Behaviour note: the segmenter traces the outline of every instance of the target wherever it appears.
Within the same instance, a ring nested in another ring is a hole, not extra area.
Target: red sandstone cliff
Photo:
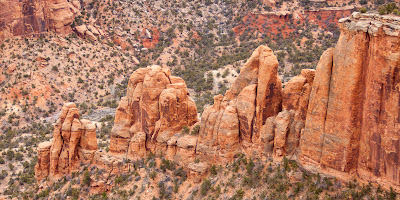
[[[49,29],[59,33],[68,33],[72,31],[70,26],[75,18],[75,15],[79,12],[80,6],[79,1],[55,0],[34,0],[30,1],[26,0],[21,1],[11,0],[6,0],[4,1],[0,1],[0,39],[3,39],[7,37],[23,35],[30,35],[39,34],[45,32]]]
[[[350,178],[350,174],[358,176],[365,180],[386,184],[399,187],[400,181],[399,156],[400,152],[399,145],[400,100],[399,83],[400,78],[398,65],[400,61],[399,47],[400,18],[368,14],[353,13],[351,17],[345,18],[340,20],[341,35],[336,48],[327,50],[322,56],[318,66],[310,101],[304,133],[301,138],[301,152],[300,157],[303,164],[310,167],[321,167],[321,170],[336,175],[340,175],[345,178]]]

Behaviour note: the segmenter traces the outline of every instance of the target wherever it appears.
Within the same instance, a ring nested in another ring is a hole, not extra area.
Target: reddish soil
[[[256,14],[250,13],[245,16],[242,20],[241,24],[233,28],[233,30],[236,34],[238,36],[242,35],[246,29],[250,31],[250,33],[257,31],[261,33],[265,33],[270,36],[280,33],[285,39],[292,33],[296,32],[296,27],[300,25],[302,26],[307,20],[312,24],[315,24],[322,28],[326,29],[330,24],[338,25],[338,20],[351,14],[353,10],[322,10],[320,11],[305,11],[304,14],[298,14],[298,19],[294,19],[293,14],[284,15],[266,14]]]
[[[152,31],[152,38],[150,39],[144,39],[143,38],[142,43],[145,48],[154,48],[156,44],[157,44],[159,40],[160,34],[159,30],[157,28],[153,28],[151,29]],[[145,35],[145,29],[144,29],[142,34]]]

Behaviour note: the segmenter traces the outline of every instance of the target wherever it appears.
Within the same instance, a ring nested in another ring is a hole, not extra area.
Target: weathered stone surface
[[[209,156],[215,163],[219,160],[229,161],[236,155],[242,151],[250,153],[258,152],[252,147],[260,142],[260,130],[268,117],[274,116],[281,111],[282,95],[282,89],[281,82],[277,75],[278,62],[271,49],[266,46],[259,46],[253,53],[244,66],[230,89],[226,92],[225,96],[216,96],[214,99],[214,105],[206,108],[202,116],[200,128],[200,134],[196,152],[200,159],[207,159]]]
[[[183,136],[178,138],[176,144],[177,150],[176,148],[176,153],[173,160],[178,163],[184,166],[187,166],[190,162],[194,162],[195,158],[195,153],[197,142],[197,136],[187,134]]]
[[[233,158],[236,154],[240,152],[239,149],[240,145],[239,142],[240,138],[239,127],[239,120],[236,108],[237,107],[231,105],[226,108],[221,117],[221,120],[218,127],[218,144],[220,148],[219,154],[222,158],[226,158],[228,159]]]
[[[310,101],[307,113],[307,119],[305,123],[304,133],[301,138],[301,148],[303,159],[307,157],[318,162],[320,158],[321,154],[323,137],[323,133],[325,128],[325,123],[328,101],[330,82],[332,70],[333,53],[334,49],[332,48],[325,51],[321,57],[317,67],[314,83],[310,97]]]
[[[36,166],[35,167],[35,176],[37,180],[42,180],[48,176],[49,175],[50,161],[50,150],[52,143],[53,142],[47,141],[39,144],[37,149],[38,155],[38,162]]]
[[[80,162],[89,163],[93,158],[94,154],[97,149],[96,128],[89,120],[79,120],[79,112],[74,103],[66,103],[61,110],[60,118],[54,127],[53,140],[50,146],[50,142],[45,142],[39,145],[38,150],[38,157],[39,161],[35,167],[35,172],[37,180],[41,180],[49,175],[51,178],[67,174],[77,169],[78,169]]]
[[[302,138],[300,159],[305,166],[321,166],[324,172],[347,178],[351,178],[350,174],[357,175],[365,180],[379,183],[388,186],[399,188],[400,184],[400,166],[398,157],[400,153],[399,142],[400,137],[399,132],[400,95],[398,86],[400,81],[398,65],[400,61],[400,51],[397,47],[400,41],[398,37],[400,18],[367,14],[354,13],[351,17],[341,20],[341,35],[335,49],[329,49],[323,55],[318,66],[311,96],[305,127]]]
[[[128,156],[131,157],[138,157],[140,158],[145,156],[146,154],[146,146],[145,148],[146,134],[143,132],[139,132],[135,134],[134,134],[129,143]]]
[[[257,84],[253,84],[246,87],[241,91],[237,98],[236,106],[238,115],[240,131],[243,141],[250,143],[252,142],[252,138],[251,138],[253,130],[253,126],[255,114],[256,106],[255,108],[256,102],[255,104],[256,94]]]
[[[274,143],[274,157],[281,157],[285,155],[286,153],[286,142],[288,134],[290,127],[291,119],[293,119],[293,112],[290,112],[286,110],[284,110],[277,115],[275,119],[275,129],[274,134],[275,132]]]
[[[6,38],[14,36],[37,35],[45,32],[49,29],[62,34],[70,33],[72,30],[70,26],[78,13],[80,8],[79,2],[74,4],[66,0],[36,0],[30,1],[26,0],[22,1],[5,0],[0,2],[1,9],[0,10],[0,40]]]
[[[275,134],[275,128],[276,126],[275,117],[271,117],[267,118],[266,122],[262,127],[260,131],[260,139],[259,143],[261,144],[261,150],[262,154],[261,155],[266,157],[272,155],[273,151]]]
[[[77,33],[79,36],[89,39],[93,41],[96,41],[97,39],[95,35],[96,34],[93,34],[91,30],[97,31],[98,30],[94,28],[94,27],[90,25],[91,26],[86,26],[85,24],[78,26],[73,27],[75,28],[74,29]],[[96,31],[97,35],[99,35],[98,31],[97,33]]]
[[[127,95],[122,98],[117,110],[115,117],[115,124],[111,133],[110,152],[113,154],[126,155],[128,156],[141,155],[149,151],[156,152],[154,151],[165,152],[167,149],[167,143],[173,135],[181,131],[183,126],[191,126],[197,122],[197,109],[193,100],[189,97],[189,93],[185,83],[181,78],[172,76],[169,70],[163,69],[159,66],[154,65],[149,67],[136,70],[131,76],[128,84]],[[136,133],[141,133],[139,138]],[[143,138],[145,143],[143,147]],[[136,147],[130,147],[131,144]]]
[[[188,164],[187,168],[189,169],[189,178],[194,181],[193,182],[197,183],[201,182],[201,179],[205,176],[208,171],[209,166],[208,164],[204,162],[199,162],[201,163],[192,163]]]

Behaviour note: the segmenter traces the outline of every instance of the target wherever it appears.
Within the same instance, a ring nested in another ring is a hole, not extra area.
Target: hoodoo
[[[121,155],[129,157],[144,156],[149,152],[162,152],[167,150],[167,145],[169,140],[176,140],[172,137],[181,131],[183,126],[191,126],[197,122],[197,109],[194,101],[190,98],[188,90],[184,81],[180,77],[171,76],[170,71],[163,69],[159,66],[154,65],[149,67],[136,70],[131,76],[128,84],[127,95],[121,99],[115,117],[115,125],[111,131],[110,152],[115,155]]]
[[[94,154],[98,147],[96,137],[96,127],[88,120],[83,119],[79,120],[79,111],[74,103],[66,103],[63,107],[60,116],[54,128],[53,138],[53,142],[44,142],[38,145],[38,162],[35,167],[36,180],[41,180],[49,176],[54,177],[60,176],[71,173],[79,168],[81,162],[88,164],[93,158]]]

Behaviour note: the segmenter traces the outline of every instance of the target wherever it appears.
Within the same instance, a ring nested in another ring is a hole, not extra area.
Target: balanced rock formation
[[[307,117],[300,145],[301,152],[300,157],[303,164],[311,168],[319,167],[322,171],[346,178],[350,173],[370,182],[376,182],[399,188],[400,184],[400,75],[400,51],[398,47],[400,43],[400,17],[384,16],[373,14],[362,14],[355,12],[349,17],[340,20],[341,35],[335,48],[327,50],[322,56],[316,72],[308,109]]]
[[[68,33],[72,31],[70,26],[74,20],[76,15],[79,13],[80,5],[79,1],[55,0],[24,0],[20,1],[10,0],[0,1],[0,5],[2,9],[0,9],[0,40],[6,38],[14,36],[20,36],[40,34],[45,32],[49,29],[62,34]]]
[[[142,157],[149,152],[166,152],[168,148],[168,143],[176,145],[177,139],[172,137],[177,133],[181,133],[183,126],[191,126],[198,121],[197,114],[197,109],[194,101],[190,98],[188,90],[184,81],[178,77],[172,76],[169,70],[163,69],[159,66],[154,65],[149,67],[136,70],[130,77],[126,97],[122,98],[117,109],[115,117],[115,124],[111,132],[110,152],[115,155],[123,155],[131,158],[137,156]],[[169,142],[172,138],[175,142]]]
[[[74,103],[66,103],[62,108],[59,120],[58,119],[54,128],[53,138],[53,142],[44,142],[38,145],[38,162],[35,168],[35,175],[37,180],[41,180],[49,176],[51,178],[64,175],[78,169],[81,162],[88,164],[93,158],[94,154],[97,149],[96,128],[90,121],[85,119],[79,120],[79,111]]]

